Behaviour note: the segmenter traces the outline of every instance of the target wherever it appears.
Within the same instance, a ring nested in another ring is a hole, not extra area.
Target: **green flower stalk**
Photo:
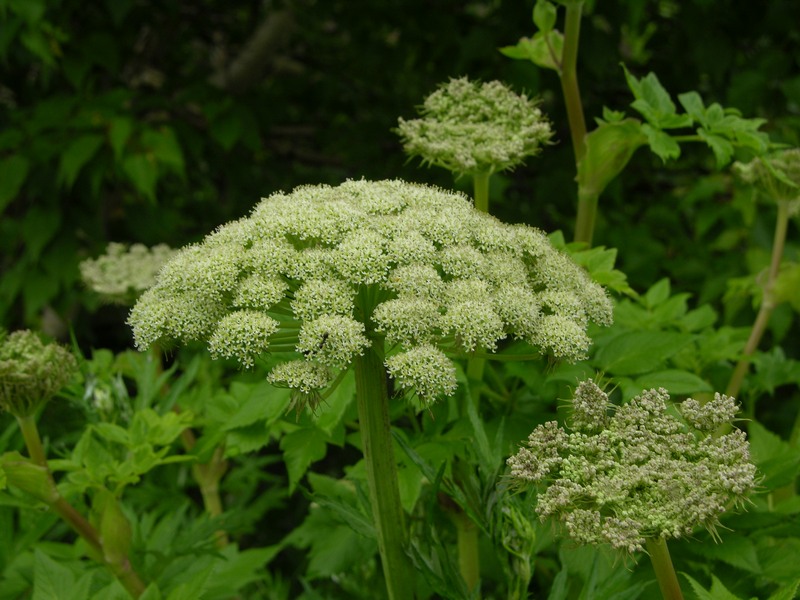
[[[60,494],[51,473],[35,420],[37,411],[67,384],[77,371],[77,362],[72,354],[56,344],[44,344],[36,334],[28,330],[15,332],[5,337],[0,335],[0,408],[14,415],[18,421],[30,458],[26,459],[14,451],[0,456],[0,471],[5,472],[9,482],[45,503],[90,545],[92,555],[107,566],[134,597],[139,597],[146,587],[130,564],[124,544],[130,539],[121,533],[114,538],[104,536]],[[126,522],[120,512],[115,518],[107,518],[106,522],[113,525]]]
[[[538,491],[536,512],[544,520],[552,517],[577,542],[587,544],[607,544],[628,554],[648,549],[665,598],[679,598],[680,593],[666,546],[666,539],[688,536],[698,527],[705,527],[715,536],[720,514],[731,506],[743,505],[755,485],[756,468],[751,462],[745,434],[737,429],[721,436],[713,435],[717,428],[732,421],[738,408],[733,398],[720,394],[704,405],[690,398],[678,406],[680,416],[671,413],[668,407],[669,394],[663,389],[646,391],[623,406],[613,406],[604,392],[592,381],[585,381],[575,390],[567,430],[552,421],[539,426],[531,433],[525,446],[508,460],[512,480],[519,486],[534,485]]]
[[[756,195],[777,205],[778,213],[776,221],[770,265],[764,285],[764,296],[742,356],[735,368],[725,392],[730,395],[737,395],[748,371],[751,357],[755,353],[766,329],[773,310],[783,300],[793,300],[796,296],[795,286],[791,285],[789,290],[781,290],[780,281],[781,265],[790,217],[800,211],[800,148],[794,148],[766,156],[756,158],[746,164],[735,162],[732,169],[746,183],[752,186]]]
[[[475,203],[478,210],[488,211],[488,179],[491,174],[514,168],[530,156],[535,156],[553,135],[550,125],[534,100],[517,94],[498,81],[483,83],[472,82],[465,78],[459,78],[442,85],[426,98],[419,110],[421,119],[407,120],[400,118],[397,130],[408,156],[419,156],[425,164],[443,167],[459,176],[468,175],[473,177],[475,185]]]
[[[272,383],[293,389],[300,407],[304,401],[314,405],[344,369],[355,368],[362,437],[383,564],[391,597],[407,597],[411,565],[403,550],[405,536],[389,428],[387,374],[422,407],[456,390],[456,370],[450,356],[489,356],[508,335],[525,340],[543,352],[572,361],[585,356],[590,342],[585,330],[589,322],[610,323],[612,306],[603,289],[563,254],[555,250],[542,232],[526,226],[505,224],[476,210],[464,195],[401,181],[349,181],[337,187],[308,186],[264,199],[247,218],[222,226],[199,244],[182,249],[159,273],[156,284],[142,295],[128,318],[139,349],[169,341],[206,343],[213,357],[235,358],[242,366],[252,366],[261,353],[294,352],[294,357],[275,366],[267,376]]]
[[[148,248],[141,244],[135,244],[129,247],[119,243],[110,243],[104,254],[95,259],[88,259],[81,262],[80,267],[81,275],[86,285],[108,302],[130,306],[142,292],[154,284],[156,274],[167,260],[175,254],[175,250],[163,244]]]

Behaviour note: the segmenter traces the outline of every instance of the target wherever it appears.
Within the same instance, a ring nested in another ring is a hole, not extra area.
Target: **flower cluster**
[[[734,399],[720,394],[704,405],[690,399],[678,406],[682,417],[671,414],[667,403],[669,396],[664,389],[646,391],[628,403],[618,407],[611,405],[606,394],[591,381],[585,381],[575,390],[569,432],[553,421],[539,426],[531,433],[526,445],[507,461],[516,484],[537,484],[539,491],[536,511],[542,519],[552,517],[564,526],[571,537],[580,543],[607,544],[627,552],[641,551],[647,538],[675,538],[688,535],[699,525],[714,531],[719,516],[730,505],[741,504],[754,487],[756,470],[750,459],[748,442],[740,429],[718,437],[713,432],[723,423],[730,423],[737,409]]]
[[[400,118],[397,130],[407,154],[421,157],[424,163],[440,166],[458,174],[492,173],[515,167],[527,157],[538,153],[542,145],[548,143],[552,134],[550,125],[534,101],[523,95],[518,95],[500,82],[494,81],[480,84],[461,77],[443,85],[429,96],[420,109],[421,119],[407,120]]]
[[[81,262],[80,269],[83,280],[88,287],[108,301],[118,304],[131,305],[140,294],[155,283],[155,276],[165,262],[175,254],[175,250],[162,244],[149,248],[140,244],[135,244],[130,247],[119,243],[110,243],[104,254],[95,259],[88,259]]]
[[[752,185],[757,193],[768,201],[779,202],[788,202],[793,212],[797,212],[800,207],[800,147],[780,151],[764,157],[756,157],[748,163],[734,162],[734,170],[744,182]]]
[[[138,348],[173,340],[206,342],[213,356],[234,358],[247,367],[264,351],[293,351],[297,357],[272,369],[269,380],[307,394],[325,387],[371,344],[385,344],[386,368],[400,388],[410,388],[425,402],[455,390],[455,367],[445,352],[464,353],[493,351],[509,335],[525,340],[557,358],[573,360],[583,357],[590,343],[585,330],[590,321],[605,325],[611,320],[611,304],[603,289],[564,255],[554,249],[542,232],[526,226],[505,224],[479,211],[462,195],[427,186],[397,181],[361,181],[349,181],[337,187],[308,186],[264,199],[247,218],[222,226],[199,244],[182,249],[158,274],[157,283],[142,295],[129,316]]]
[[[31,415],[61,389],[72,377],[77,370],[77,364],[73,355],[61,346],[54,344],[44,344],[36,334],[26,329],[12,333],[0,341],[0,408],[18,417],[23,418]]]

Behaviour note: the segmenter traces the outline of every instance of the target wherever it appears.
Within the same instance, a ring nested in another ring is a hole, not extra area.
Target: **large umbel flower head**
[[[564,526],[571,537],[580,543],[605,544],[627,552],[642,550],[646,540],[676,538],[688,535],[698,526],[707,527],[713,534],[719,516],[730,505],[742,504],[755,485],[756,468],[751,462],[745,434],[739,429],[718,437],[713,434],[720,425],[731,422],[738,408],[733,398],[718,394],[704,406],[690,398],[678,406],[681,417],[669,413],[667,402],[670,395],[663,389],[646,391],[628,403],[617,407],[611,405],[606,394],[591,381],[585,381],[576,388],[571,408],[570,432],[553,421],[539,426],[530,434],[526,445],[508,460],[512,477],[518,485],[535,484],[539,492],[536,511],[542,519],[553,518]]]
[[[550,125],[535,102],[523,95],[519,95],[498,81],[483,83],[472,82],[465,78],[459,78],[442,85],[426,99],[419,111],[422,118],[413,120],[400,119],[396,131],[400,136],[407,155],[421,157],[423,163],[440,166],[460,175],[490,174],[512,168],[523,162],[526,157],[536,155],[552,136]]]
[[[571,360],[582,358],[591,342],[585,333],[588,322],[610,323],[611,305],[604,291],[563,254],[554,249],[542,232],[523,225],[508,225],[475,210],[465,196],[431,187],[398,181],[348,181],[338,187],[308,186],[264,199],[247,218],[223,226],[199,244],[185,248],[160,271],[155,286],[143,294],[129,316],[138,348],[171,340],[206,342],[212,356],[234,358],[247,367],[263,352],[295,351],[295,358],[273,368],[268,379],[308,395],[324,388],[371,344],[378,349],[388,371],[400,388],[412,388],[424,402],[454,391],[455,367],[445,353],[491,352],[508,335],[520,338],[556,357]]]

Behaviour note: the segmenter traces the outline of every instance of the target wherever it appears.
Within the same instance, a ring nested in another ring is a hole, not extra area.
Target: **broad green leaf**
[[[537,0],[533,10],[533,21],[537,28],[543,32],[546,33],[552,30],[555,24],[557,16],[557,11],[555,6],[548,0]]]
[[[667,369],[646,374],[635,379],[635,383],[640,386],[642,390],[662,387],[668,390],[671,394],[678,395],[686,395],[701,392],[709,392],[713,391],[711,385],[701,378],[689,372],[675,369]]]
[[[781,268],[777,277],[773,284],[772,291],[773,297],[775,302],[788,302],[796,312],[800,312],[800,263],[784,263]]]
[[[664,367],[668,359],[691,342],[693,338],[691,334],[659,331],[635,331],[621,334],[613,338],[599,348],[592,362],[598,368],[615,376],[644,374]]]
[[[90,597],[90,589],[94,574],[90,571],[85,573],[76,581],[75,576],[71,570],[55,561],[37,548],[34,552],[34,587],[32,600],[83,600]]]
[[[663,278],[650,287],[643,297],[643,304],[648,308],[652,309],[669,299],[671,287],[670,280],[667,278]]]
[[[141,137],[141,144],[150,151],[160,165],[162,165],[182,176],[184,175],[184,160],[182,151],[179,143],[172,129],[165,126],[158,129],[148,129],[142,132]]]
[[[315,420],[316,426],[327,434],[332,435],[334,430],[340,423],[347,409],[352,405],[355,398],[355,378],[352,370],[348,370],[346,375],[333,392],[324,402],[315,416]]]
[[[678,159],[681,153],[679,144],[671,137],[662,130],[654,128],[648,124],[644,124],[641,129],[647,138],[648,144],[652,152],[658,156],[665,163],[670,159]]]
[[[539,31],[531,38],[522,38],[516,46],[508,46],[500,49],[501,53],[513,59],[528,60],[541,67],[558,71],[560,67],[560,62],[563,51],[563,34],[554,29],[546,33]]]
[[[757,352],[753,358],[756,371],[751,380],[752,385],[757,389],[762,389],[773,395],[776,388],[782,385],[791,384],[796,385],[800,384],[800,362],[786,357],[782,348],[778,345],[769,352]]]
[[[785,585],[780,588],[769,597],[768,600],[793,600],[796,596],[797,592],[800,587],[800,578],[791,583],[786,585]]]
[[[30,209],[25,216],[21,228],[22,235],[25,242],[27,255],[34,261],[39,259],[45,247],[51,242],[58,231],[61,221],[61,216],[59,212],[54,210],[47,210],[38,206]]]
[[[623,121],[604,123],[588,134],[585,139],[586,152],[579,162],[577,179],[579,188],[579,194],[586,196],[599,196],[610,182],[619,174],[626,165],[637,148],[646,143],[647,139],[641,130],[641,125],[639,121],[632,119],[627,119]]]
[[[623,68],[628,85],[636,99],[630,105],[641,114],[650,123],[658,129],[687,127],[691,125],[691,117],[687,115],[677,115],[675,106],[668,93],[660,83],[656,75],[652,72],[639,80],[634,77],[623,64]]]
[[[293,493],[299,481],[308,469],[311,464],[325,457],[327,450],[326,435],[314,426],[297,430],[286,435],[281,439],[280,447],[284,454],[284,459],[289,477],[289,494]]]
[[[698,308],[690,311],[681,316],[678,323],[682,329],[691,332],[697,332],[712,326],[716,321],[718,317],[717,313],[710,304],[704,304]]]
[[[124,149],[130,137],[133,130],[133,122],[131,118],[123,116],[111,118],[108,131],[109,141],[115,156],[116,160],[120,160]]]
[[[235,399],[239,407],[226,421],[224,429],[228,431],[252,425],[260,422],[264,426],[277,420],[285,414],[291,401],[291,391],[287,389],[279,389],[265,382],[254,384],[235,382],[231,385],[231,394]]]
[[[147,153],[138,153],[127,156],[123,161],[122,166],[123,170],[135,188],[154,204],[156,199],[155,194],[158,177],[158,169],[154,155]]]
[[[752,459],[765,478],[761,485],[767,489],[773,489],[793,482],[800,472],[800,448],[794,447],[756,421],[750,421],[748,428],[748,435]]]
[[[27,177],[30,166],[29,160],[17,153],[6,158],[0,159],[0,216],[5,208],[18,194]]]
[[[712,585],[710,590],[706,590],[703,586],[686,573],[681,573],[689,582],[692,588],[699,600],[743,600],[730,592],[716,576],[712,575]]]
[[[697,544],[693,546],[693,551],[706,558],[721,561],[740,569],[756,574],[760,574],[762,570],[759,560],[756,546],[750,538],[744,536],[725,532],[720,543]]]
[[[104,137],[99,134],[87,134],[78,138],[68,145],[61,155],[57,180],[60,185],[71,188],[84,166],[93,158],[104,142]]]
[[[705,113],[706,109],[701,96],[695,91],[691,91],[686,93],[678,95],[679,101],[688,114],[697,122],[705,126]]]

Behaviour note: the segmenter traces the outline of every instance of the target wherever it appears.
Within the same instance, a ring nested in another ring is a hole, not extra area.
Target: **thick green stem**
[[[473,176],[474,194],[474,205],[476,209],[487,214],[489,211],[489,186],[490,172],[480,172],[482,173],[477,173]]]
[[[783,254],[788,227],[789,217],[789,205],[785,202],[778,202],[778,213],[773,241],[772,255],[767,280],[764,287],[763,300],[742,355],[735,368],[726,390],[726,395],[736,397],[739,393],[744,379],[748,372],[751,358],[757,349],[775,306],[772,297],[772,288],[778,275]]]
[[[17,420],[29,454],[32,461],[38,465],[47,468],[47,464],[46,455],[38,431],[34,415],[28,415],[23,417],[18,416]]]
[[[659,585],[662,595],[665,600],[684,600],[680,587],[677,576],[672,563],[666,541],[662,536],[658,538],[647,538],[646,545]]]
[[[370,348],[354,361],[359,421],[373,513],[382,565],[390,600],[412,599],[414,595],[414,577],[412,565],[405,551],[407,539],[402,506],[400,501],[399,488],[390,425],[386,371],[382,359],[374,349]]]
[[[577,164],[585,153],[585,145],[586,127],[577,78],[577,61],[579,42],[581,17],[583,1],[569,2],[566,7],[566,14],[564,42],[561,64],[560,77],[567,113],[575,158]]]
[[[595,224],[598,202],[598,194],[587,193],[579,189],[578,194],[578,204],[574,241],[579,242],[583,242],[591,246]]]

